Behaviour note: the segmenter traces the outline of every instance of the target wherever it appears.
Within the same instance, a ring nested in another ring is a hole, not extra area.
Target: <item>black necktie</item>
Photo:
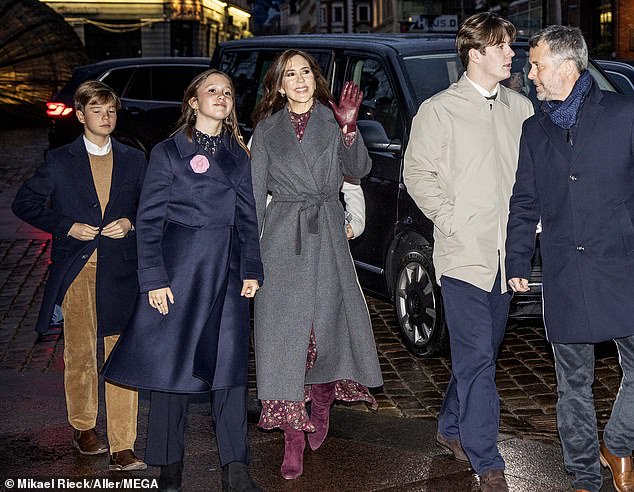
[[[487,96],[485,96],[485,99],[489,102],[490,108],[491,111],[492,109],[492,102],[496,99],[497,95],[497,93],[493,94],[495,95]]]

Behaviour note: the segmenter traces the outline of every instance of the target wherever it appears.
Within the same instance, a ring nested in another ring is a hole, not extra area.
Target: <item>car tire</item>
[[[414,354],[421,357],[431,357],[446,354],[448,345],[448,333],[445,323],[440,289],[435,280],[435,275],[431,257],[431,247],[421,247],[406,253],[402,256],[394,278],[394,305],[403,341],[409,350]]]

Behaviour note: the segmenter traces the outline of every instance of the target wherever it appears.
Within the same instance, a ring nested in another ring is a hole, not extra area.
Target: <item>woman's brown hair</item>
[[[223,122],[221,132],[226,131],[230,132],[238,144],[250,155],[250,152],[245,144],[239,128],[236,111],[236,99],[235,88],[232,79],[225,73],[216,69],[209,69],[199,74],[193,79],[185,90],[181,110],[181,116],[177,124],[177,128],[174,133],[184,130],[187,137],[191,142],[194,127],[196,122],[196,115],[194,110],[189,103],[190,99],[195,98],[200,87],[209,76],[216,74],[224,76],[229,82],[232,93],[234,104],[231,112]]]
[[[333,99],[331,92],[318,64],[314,58],[306,52],[295,49],[288,49],[276,57],[266,73],[264,79],[264,94],[254,111],[252,116],[254,128],[261,121],[283,108],[288,100],[280,94],[283,79],[288,61],[293,57],[298,55],[302,57],[307,61],[315,79],[316,85],[314,97],[324,105],[328,105],[328,101]]]

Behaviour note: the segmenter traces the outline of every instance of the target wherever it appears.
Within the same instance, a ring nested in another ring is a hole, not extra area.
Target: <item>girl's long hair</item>
[[[190,142],[192,141],[192,136],[196,121],[196,116],[193,109],[189,104],[190,99],[197,96],[197,92],[200,87],[209,76],[216,74],[222,75],[229,81],[232,93],[234,103],[231,112],[223,122],[221,131],[229,131],[235,140],[246,152],[250,157],[250,152],[245,144],[239,128],[236,111],[236,98],[235,87],[231,78],[225,73],[216,69],[209,69],[199,74],[193,79],[185,90],[181,110],[181,116],[178,121],[174,135],[183,129]]]
[[[327,107],[328,101],[333,99],[327,83],[316,60],[310,55],[303,51],[295,49],[288,49],[277,56],[269,68],[264,78],[264,94],[260,101],[257,105],[252,115],[253,123],[254,128],[261,121],[283,108],[288,100],[280,94],[279,90],[281,89],[287,63],[293,57],[297,55],[301,56],[308,62],[315,79],[316,85],[314,97]]]

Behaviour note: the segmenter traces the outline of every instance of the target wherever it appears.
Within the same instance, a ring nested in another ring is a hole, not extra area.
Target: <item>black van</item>
[[[405,345],[414,353],[421,356],[433,356],[445,350],[447,338],[439,287],[436,283],[432,264],[433,226],[411,199],[402,182],[403,155],[406,147],[412,119],[422,101],[458,80],[463,68],[456,52],[453,35],[405,34],[322,34],[259,37],[222,43],[216,48],[211,65],[230,74],[236,86],[238,116],[244,136],[248,139],[252,131],[251,113],[262,94],[263,77],[275,56],[286,48],[302,49],[315,57],[328,81],[336,98],[346,80],[354,80],[365,93],[358,123],[373,162],[371,173],[361,181],[366,199],[366,226],[364,234],[349,243],[362,287],[372,294],[389,299],[394,305]],[[531,281],[531,292],[514,296],[510,315],[517,318],[541,317],[541,266],[536,258]],[[529,69],[527,40],[520,40],[512,47],[515,51],[511,78],[505,83],[536,101],[533,85],[526,79]],[[590,69],[603,89],[614,90],[611,83],[592,64]]]

